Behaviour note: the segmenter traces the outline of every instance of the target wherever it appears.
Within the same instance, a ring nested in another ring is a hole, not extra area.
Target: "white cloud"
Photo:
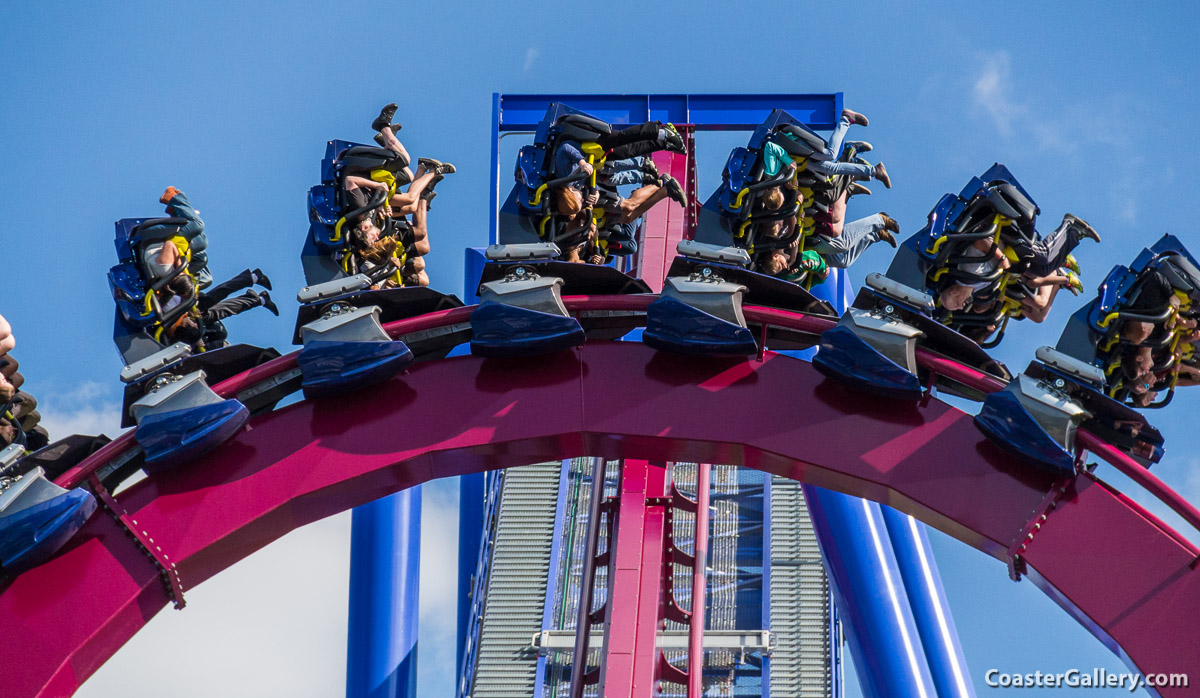
[[[524,62],[523,69],[523,73],[529,73],[533,67],[534,63],[539,55],[539,50],[535,47],[532,46],[527,49]]]
[[[107,385],[93,381],[87,381],[66,392],[33,393],[39,398],[39,412],[43,415],[41,424],[49,433],[52,440],[74,434],[84,434],[95,435],[104,433],[114,438],[121,430],[120,425],[121,402],[112,396],[112,391]]]
[[[988,114],[1000,135],[1008,136],[1013,135],[1014,122],[1023,121],[1029,112],[1025,105],[1014,102],[1012,96],[1011,57],[1007,52],[1001,51],[983,56],[981,69],[975,80],[972,93],[975,106]]]

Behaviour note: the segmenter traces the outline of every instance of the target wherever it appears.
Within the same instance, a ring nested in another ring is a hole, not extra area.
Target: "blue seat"
[[[942,291],[955,282],[989,284],[981,291],[975,291],[976,303],[993,306],[986,313],[974,312],[969,308],[957,313],[941,310],[937,314],[938,319],[956,331],[968,333],[986,347],[996,346],[1002,339],[1010,319],[1022,319],[1021,300],[1033,292],[1021,283],[1019,273],[1008,274],[1001,268],[980,276],[958,268],[960,264],[982,261],[983,257],[967,257],[968,249],[981,240],[992,240],[1004,251],[1016,244],[1026,245],[1037,240],[1036,219],[1040,209],[1008,168],[998,163],[988,168],[981,176],[971,178],[958,194],[944,194],[931,211],[926,226],[902,243],[886,275],[906,285],[923,290],[938,299]]]
[[[825,160],[826,141],[802,122],[785,111],[776,109],[753,132],[746,146],[732,149],[723,169],[721,186],[705,201],[700,213],[695,239],[706,244],[741,247],[751,254],[753,268],[757,268],[769,253],[790,247],[798,242],[808,248],[807,239],[816,233],[818,216],[826,213],[850,183],[846,178],[827,177],[807,170],[807,162]],[[777,145],[790,155],[798,168],[794,175],[786,168],[771,176],[767,175],[765,151],[768,142]],[[759,204],[762,193],[787,183],[794,178],[798,189],[784,188],[784,202],[777,210],[767,210]],[[791,234],[772,239],[763,234],[766,225],[789,219],[797,220]],[[855,158],[854,150],[848,147],[838,156],[843,159]],[[818,280],[814,277],[799,279],[806,287]]]
[[[345,217],[352,212],[344,190],[345,177],[352,174],[366,175],[375,170],[385,170],[391,173],[399,186],[408,183],[407,171],[408,161],[401,154],[388,149],[340,140],[327,141],[326,153],[321,163],[321,183],[310,188],[308,195],[309,229],[302,252],[306,281],[312,285],[354,274],[356,270],[347,268],[350,257],[349,229]],[[359,213],[384,205],[384,197],[380,196],[372,205]]]
[[[567,222],[558,214],[551,191],[567,181],[567,177],[555,178],[555,154],[562,141],[578,141],[586,147],[600,136],[611,132],[612,126],[600,119],[561,103],[551,103],[535,131],[534,142],[520,147],[514,169],[514,186],[500,209],[499,224],[499,241],[504,244],[525,244],[539,242],[553,242],[565,248],[579,244],[582,233],[569,240],[562,237]],[[603,211],[598,207],[592,215],[599,229],[606,228]],[[599,155],[592,164],[598,171],[604,159]]]

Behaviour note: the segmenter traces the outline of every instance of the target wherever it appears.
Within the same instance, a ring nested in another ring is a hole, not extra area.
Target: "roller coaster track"
[[[934,399],[911,405],[870,398],[824,378],[807,362],[769,351],[748,359],[699,359],[657,352],[637,342],[589,341],[574,350],[527,359],[489,360],[465,356],[418,362],[401,376],[354,395],[301,402],[253,417],[244,432],[196,462],[147,478],[114,495],[113,502],[171,565],[186,590],[300,526],[432,479],[578,456],[738,464],[888,504],[1002,561],[1031,580],[1124,660],[1144,673],[1200,673],[1200,549],[1124,495],[1087,471],[1061,481],[1002,452],[973,426],[970,415]],[[69,696],[174,597],[158,563],[115,516],[96,516],[50,561],[10,581],[0,594],[4,695]],[[1080,431],[1077,444],[1129,476],[1198,529],[1200,513],[1139,465],[1093,435]],[[565,304],[577,317],[633,327],[645,324],[645,308],[656,296],[567,296]],[[468,338],[471,306],[389,323],[387,333],[414,346],[449,333]],[[765,337],[777,331],[816,337],[835,323],[829,318],[747,305],[746,322]],[[298,370],[293,352],[214,386],[226,398],[278,384]],[[58,485],[75,487],[134,454],[133,433],[126,433],[59,478]],[[919,351],[918,362],[932,372],[986,392],[1000,390],[1004,382],[931,352]],[[1185,696],[1191,690],[1162,688],[1160,696]]]

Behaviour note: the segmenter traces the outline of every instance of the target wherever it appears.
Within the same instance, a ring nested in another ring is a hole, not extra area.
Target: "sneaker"
[[[261,305],[274,315],[279,316],[279,310],[276,304],[271,299],[268,291],[264,291],[259,294]]]
[[[1077,275],[1081,274],[1081,270],[1076,259],[1074,258],[1072,254],[1068,254],[1064,261],[1064,267]]]
[[[442,163],[437,166],[436,170],[436,174],[441,175],[456,173],[456,169],[454,165],[450,163]]]
[[[869,126],[869,121],[866,116],[849,109],[843,109],[842,113],[842,117],[848,119],[851,124],[855,124],[863,126]]]
[[[437,196],[437,192],[429,188],[421,193],[421,200],[425,201],[427,205],[427,211],[432,210],[432,200]]]
[[[1068,279],[1067,289],[1071,291],[1074,295],[1078,296],[1084,291],[1084,287],[1079,276],[1072,272],[1068,271],[1066,275]]]
[[[848,192],[848,196],[865,195],[871,195],[872,191],[867,187],[857,182],[852,182],[849,187]]]
[[[1073,224],[1077,226],[1080,230],[1083,238],[1091,239],[1097,242],[1101,241],[1100,237],[1093,227],[1085,221],[1072,214],[1069,213],[1064,216],[1063,223],[1068,225]]]
[[[371,128],[375,131],[379,131],[390,125],[399,105],[395,103],[390,103],[381,109],[379,116],[372,122]]]
[[[883,163],[880,162],[875,165],[873,175],[876,180],[881,182],[886,188],[891,189],[891,181],[889,176]]]
[[[661,175],[661,174],[652,158],[648,157],[645,157],[643,162],[642,169],[643,173],[656,179],[658,179]]]
[[[166,205],[176,196],[183,193],[174,186],[167,186],[159,200],[162,204]]]
[[[688,204],[687,198],[678,180],[670,176],[664,176],[664,185],[670,198],[685,208]]]
[[[423,158],[418,158],[418,165],[423,165],[427,171],[434,172],[436,167],[440,167],[443,163],[441,161],[431,158],[421,157]]]
[[[873,147],[871,143],[864,141],[846,141],[844,145],[845,147],[854,149],[858,153],[863,153],[872,151]]]
[[[382,133],[376,133],[373,139],[378,145],[382,147],[386,147],[386,142],[385,138]]]
[[[252,272],[257,284],[263,288],[268,290],[272,290],[271,282],[267,275],[260,269],[256,268]]]

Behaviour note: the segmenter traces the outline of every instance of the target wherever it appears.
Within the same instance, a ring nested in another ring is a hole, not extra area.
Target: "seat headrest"
[[[595,118],[580,114],[566,114],[559,120],[559,124],[570,124],[596,132],[600,134],[609,134],[612,130],[612,126],[606,122]]]

